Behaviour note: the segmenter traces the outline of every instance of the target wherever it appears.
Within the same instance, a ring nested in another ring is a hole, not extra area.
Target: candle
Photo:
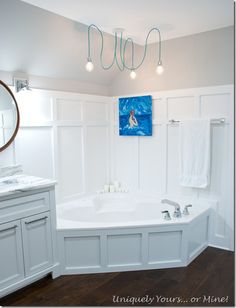
[[[107,185],[104,185],[104,192],[107,193],[109,192],[109,185],[105,184]]]
[[[118,192],[120,187],[120,183],[118,181],[114,181],[114,183],[115,191]]]
[[[114,193],[115,191],[115,186],[114,185],[110,185],[109,189],[110,193]]]

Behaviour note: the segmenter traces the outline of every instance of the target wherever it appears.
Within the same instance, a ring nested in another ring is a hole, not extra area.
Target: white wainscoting
[[[131,190],[140,190],[174,197],[183,196],[187,198],[203,198],[217,200],[215,208],[215,218],[211,224],[210,245],[233,250],[233,208],[233,171],[234,167],[233,156],[234,151],[233,132],[233,114],[234,105],[232,85],[223,86],[188,89],[150,93],[153,98],[153,137],[136,137],[118,136],[118,99],[116,98],[53,91],[39,90],[17,94],[16,97],[19,104],[21,119],[20,129],[14,143],[4,151],[0,153],[0,165],[22,164],[25,172],[37,176],[57,179],[57,202],[62,202],[77,198],[80,194],[97,190],[107,181],[119,180]],[[211,185],[206,189],[193,189],[181,187],[178,181],[178,172],[179,163],[178,152],[179,124],[170,125],[168,120],[173,118],[177,120],[204,117],[213,118],[226,117],[226,124],[212,125],[212,148]]]
[[[54,178],[59,182],[56,189],[57,197],[57,202],[63,202],[77,197],[81,194],[100,189],[104,184],[109,181],[109,167],[110,163],[109,138],[110,123],[109,123],[111,98],[107,97],[53,91],[39,90],[33,90],[33,91],[16,94],[16,97],[19,107],[21,119],[20,124],[20,129],[14,143],[5,151],[0,154],[0,164],[4,165],[17,164],[22,164],[24,172],[31,175],[39,176],[49,178]]]
[[[140,137],[118,136],[118,98],[114,98],[114,103],[112,106],[111,149],[111,179],[114,180],[118,179],[130,189],[150,192],[175,198],[183,197],[190,198],[204,198],[218,201],[215,210],[215,218],[212,222],[211,227],[210,241],[211,245],[233,250],[234,246],[233,235],[234,237],[233,224],[234,211],[233,190],[233,177],[234,163],[233,158],[234,152],[233,147],[234,143],[233,134],[234,121],[233,117],[234,111],[234,97],[232,85],[209,87],[188,89],[150,93],[143,93],[139,95],[152,95],[153,103],[153,137]],[[218,125],[211,125],[211,185],[206,189],[202,189],[186,188],[179,185],[179,124],[169,124],[170,119],[180,120],[195,118],[220,118],[223,117],[226,119],[226,123]]]

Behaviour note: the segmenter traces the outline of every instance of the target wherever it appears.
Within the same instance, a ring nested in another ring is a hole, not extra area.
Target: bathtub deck
[[[62,276],[54,280],[49,277],[42,279],[34,284],[1,299],[0,300],[0,305],[5,306],[97,306],[122,306],[122,303],[113,303],[112,299],[114,295],[120,297],[129,296],[142,297],[146,295],[153,296],[160,295],[164,297],[172,298],[178,296],[187,299],[201,297],[198,305],[209,306],[234,306],[234,253],[209,247],[186,268],[180,268],[153,270],[100,274]],[[227,302],[223,303],[213,303],[201,302],[204,295],[218,297],[222,298],[228,296]],[[158,303],[154,301],[152,306],[171,306],[170,304],[162,303]],[[173,306],[191,306],[190,302],[189,303],[175,304]],[[125,306],[131,306],[129,303]]]

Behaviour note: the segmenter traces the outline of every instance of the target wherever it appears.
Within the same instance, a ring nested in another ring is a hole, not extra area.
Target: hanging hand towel
[[[210,120],[186,120],[180,122],[180,184],[183,186],[199,188],[204,188],[208,186],[210,182]]]

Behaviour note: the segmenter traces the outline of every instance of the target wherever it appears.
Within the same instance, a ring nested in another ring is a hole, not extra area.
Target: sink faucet
[[[174,215],[173,216],[177,218],[179,218],[183,215],[181,215],[180,206],[178,203],[168,199],[163,199],[162,198],[161,203],[163,203],[171,205],[175,207]]]

